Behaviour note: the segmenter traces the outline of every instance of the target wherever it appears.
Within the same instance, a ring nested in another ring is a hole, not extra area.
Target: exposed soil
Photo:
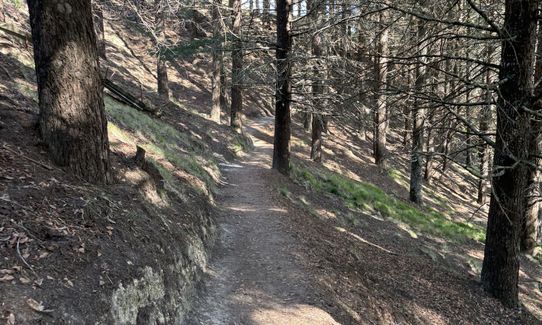
[[[222,165],[228,184],[222,188],[217,197],[217,203],[223,209],[218,219],[221,235],[210,266],[202,295],[197,302],[187,324],[338,324],[326,310],[326,298],[320,294],[312,282],[305,264],[302,260],[300,243],[288,229],[291,225],[290,214],[303,212],[285,208],[276,190],[276,184],[289,181],[270,168],[270,159],[273,147],[267,142],[259,139],[255,143],[256,149],[245,157],[241,163]],[[252,125],[258,128],[269,128],[273,120],[263,119]]]
[[[478,275],[465,264],[462,258],[479,249],[478,243],[448,243],[444,240],[427,237],[412,238],[395,224],[378,216],[358,215],[360,226],[346,225],[341,218],[330,216],[330,211],[337,213],[347,212],[335,197],[309,191],[270,169],[272,123],[267,119],[261,119],[247,127],[255,139],[256,149],[237,164],[223,166],[228,183],[219,193],[217,202],[223,209],[218,220],[221,236],[199,298],[187,324],[470,324],[540,324],[539,320],[524,309],[512,310],[502,307],[499,302],[486,295],[479,284]],[[525,300],[540,298],[540,292],[527,282],[523,282]],[[310,213],[296,200],[302,197],[311,204],[316,212]],[[541,276],[536,266],[531,265],[525,269],[533,272],[524,281]],[[279,194],[278,187],[286,187],[292,192],[289,199]],[[444,249],[448,245],[457,247]]]

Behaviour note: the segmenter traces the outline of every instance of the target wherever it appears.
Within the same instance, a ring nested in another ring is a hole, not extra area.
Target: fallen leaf
[[[0,274],[11,274],[15,273],[15,271],[11,269],[0,269]]]
[[[64,278],[64,279],[70,287],[74,287],[74,285],[72,281],[67,278]]]
[[[22,284],[27,284],[31,282],[31,280],[25,277],[20,277],[19,280]]]
[[[13,325],[17,324],[15,322],[15,315],[12,313],[11,312],[7,318],[7,320],[6,325]]]
[[[8,282],[13,280],[15,278],[11,275],[8,274],[4,275],[4,276],[0,278],[0,282]]]
[[[26,301],[29,307],[35,311],[45,313],[51,313],[52,311],[53,310],[49,310],[45,309],[45,308],[41,302],[37,302],[37,301],[31,298],[28,298]]]

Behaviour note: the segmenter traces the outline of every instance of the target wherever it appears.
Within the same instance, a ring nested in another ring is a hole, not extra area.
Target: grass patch
[[[133,137],[121,129],[127,129],[132,131],[136,138],[137,144],[141,146],[147,151],[167,159],[173,165],[202,180],[209,189],[213,189],[218,178],[219,172],[217,162],[207,150],[206,144],[200,140],[185,133],[181,132],[168,124],[122,104],[107,96],[106,95],[105,100],[106,111],[113,123],[110,123],[109,131],[114,133],[117,137],[128,143],[134,143]],[[161,175],[167,179],[167,175]],[[165,169],[160,168],[162,173]]]
[[[317,191],[326,192],[340,197],[349,208],[358,209],[366,213],[378,213],[383,216],[403,222],[419,232],[445,237],[454,240],[463,240],[469,238],[478,241],[484,241],[485,237],[484,229],[473,224],[453,221],[436,211],[432,210],[424,211],[410,204],[389,195],[376,186],[365,182],[358,182],[335,173],[316,173],[300,166],[292,165],[292,175],[296,181]]]

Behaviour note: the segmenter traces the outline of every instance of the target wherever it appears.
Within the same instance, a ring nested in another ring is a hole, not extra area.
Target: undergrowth
[[[292,165],[292,175],[295,181],[316,191],[331,193],[341,198],[347,207],[367,213],[378,213],[382,216],[398,220],[407,224],[414,229],[420,232],[445,237],[454,240],[464,240],[468,238],[482,242],[485,238],[485,232],[481,227],[469,223],[453,221],[436,211],[432,210],[424,211],[410,204],[389,195],[375,185],[363,182],[358,182],[338,174],[330,172],[317,172],[301,166]]]
[[[218,178],[219,172],[217,162],[207,150],[205,143],[198,139],[180,131],[158,119],[154,118],[120,103],[111,98],[106,96],[105,99],[105,107],[111,121],[109,129],[119,138],[132,143],[132,139],[125,139],[130,136],[119,128],[130,130],[135,136],[139,145],[149,152],[166,159],[175,166],[198,178],[205,183],[208,189],[213,189]],[[171,172],[161,166],[156,164],[163,176],[166,180],[172,178]]]

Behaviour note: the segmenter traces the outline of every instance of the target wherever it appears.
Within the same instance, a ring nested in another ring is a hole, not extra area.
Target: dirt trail
[[[190,324],[338,324],[329,314],[318,306],[325,306],[323,299],[313,288],[300,256],[301,244],[288,234],[288,215],[296,212],[281,205],[277,197],[276,185],[278,180],[282,179],[276,172],[270,169],[272,150],[272,146],[259,130],[272,127],[272,119],[263,119],[252,124],[248,129],[254,137],[255,150],[247,155],[243,161],[237,164],[224,165],[223,168],[228,184],[220,190],[217,200],[223,212],[218,219],[220,235],[201,294],[194,304],[194,308],[185,323]]]

